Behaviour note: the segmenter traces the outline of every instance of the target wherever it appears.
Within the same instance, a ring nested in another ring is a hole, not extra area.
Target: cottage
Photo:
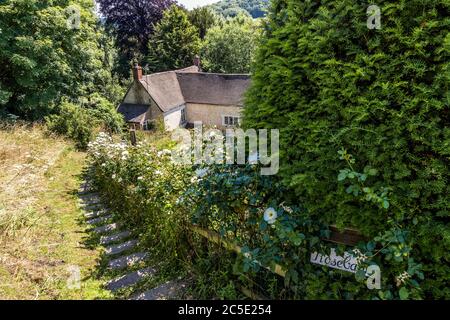
[[[250,83],[250,76],[242,74],[221,74],[201,72],[198,62],[190,67],[179,70],[157,73],[149,75],[143,75],[141,66],[136,65],[133,70],[134,80],[118,110],[125,118],[130,127],[139,130],[146,130],[151,127],[151,123],[159,119],[163,119],[166,130],[172,130],[190,125],[196,122],[201,122],[207,126],[215,126],[221,129],[238,125],[240,121],[241,113],[243,106],[243,96]]]

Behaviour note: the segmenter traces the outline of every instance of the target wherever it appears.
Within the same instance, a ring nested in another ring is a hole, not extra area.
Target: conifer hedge
[[[450,0],[402,0],[390,1],[378,0],[374,3],[359,0],[321,1],[273,0],[264,29],[264,34],[253,71],[253,82],[246,101],[244,126],[254,128],[277,128],[281,130],[281,179],[292,190],[293,198],[307,208],[312,218],[327,224],[357,228],[370,239],[391,230],[404,230],[413,251],[405,255],[413,257],[420,265],[425,277],[418,284],[421,298],[450,298],[450,232],[449,215],[450,199],[449,174],[450,140]],[[381,8],[381,29],[369,29],[367,10],[373,3]],[[387,257],[381,270],[388,268],[391,260]]]

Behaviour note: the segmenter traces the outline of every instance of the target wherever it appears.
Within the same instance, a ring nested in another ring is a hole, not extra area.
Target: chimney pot
[[[198,67],[199,71],[201,71],[201,60],[199,56],[197,54],[194,58],[194,65]]]
[[[143,67],[141,67],[137,64],[136,63],[133,69],[133,72],[134,80],[137,81],[141,80],[143,75],[142,68]]]

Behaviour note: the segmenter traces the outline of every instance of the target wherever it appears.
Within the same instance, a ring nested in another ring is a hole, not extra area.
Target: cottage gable
[[[250,75],[205,73],[200,71],[198,65],[179,70],[157,73],[149,75],[142,75],[142,69],[137,65],[134,71],[135,79],[127,94],[117,110],[124,115],[126,121],[132,126],[144,130],[147,122],[160,118],[164,119],[167,130],[172,130],[189,122],[201,121],[206,125],[225,127],[237,124],[243,104],[243,97],[250,83]]]

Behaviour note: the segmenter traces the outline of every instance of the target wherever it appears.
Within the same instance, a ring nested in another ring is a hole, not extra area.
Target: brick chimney
[[[198,67],[199,71],[201,71],[201,60],[199,56],[197,54],[194,58],[194,65]]]
[[[143,75],[142,68],[143,67],[141,67],[137,64],[136,63],[133,69],[133,76],[135,81],[137,81],[141,80]]]

